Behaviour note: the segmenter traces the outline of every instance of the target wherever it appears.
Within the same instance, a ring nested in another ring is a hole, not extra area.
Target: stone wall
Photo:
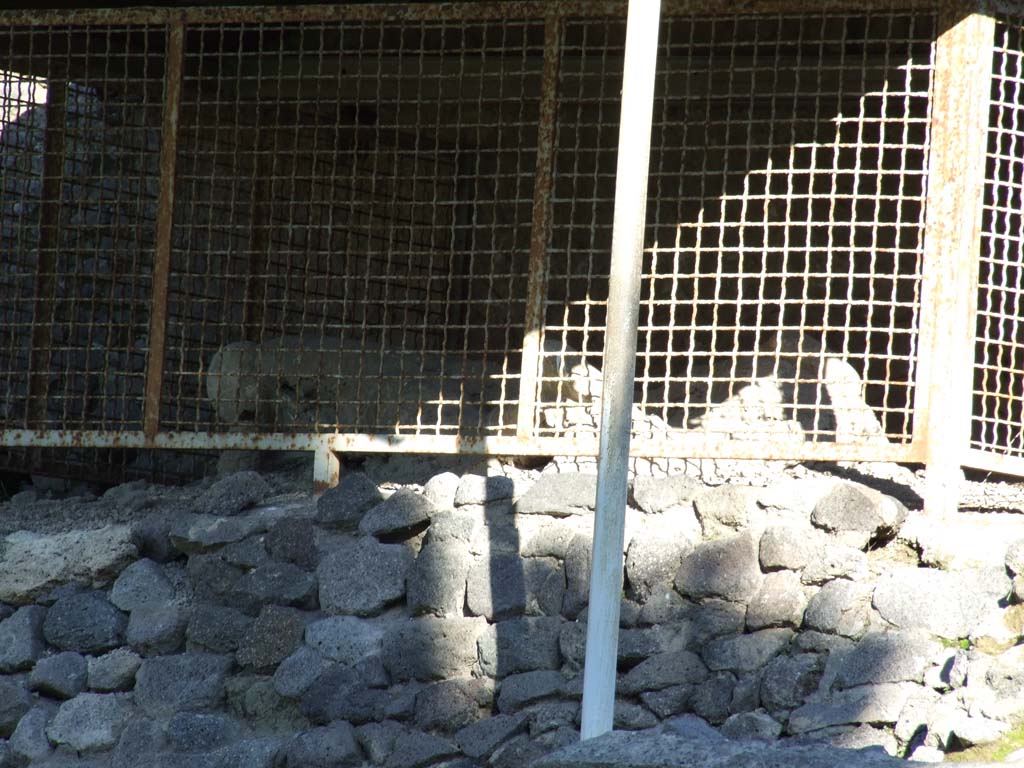
[[[47,500],[29,489],[1,510],[9,523],[0,558],[0,766],[174,766],[524,766],[578,739],[595,479],[592,475],[518,469],[493,460],[459,473],[418,469],[420,477],[399,478],[395,464],[368,463],[369,473],[346,471],[340,484],[317,499],[268,475],[244,472],[179,490],[132,483],[93,499]],[[615,728],[699,740],[830,744],[928,758],[1000,737],[1024,708],[1019,571],[1024,573],[1024,521],[1010,514],[959,518],[940,524],[867,486],[805,469],[760,477],[760,485],[708,485],[691,476],[633,479],[628,507]]]

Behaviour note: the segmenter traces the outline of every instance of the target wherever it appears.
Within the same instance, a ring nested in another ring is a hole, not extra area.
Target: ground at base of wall
[[[174,489],[140,482],[55,499],[53,489],[25,488],[0,508],[0,766],[245,766],[527,767],[578,739],[596,478],[565,459],[530,469],[492,458],[369,457],[318,499],[309,494],[309,461],[293,458]],[[934,761],[1012,739],[1024,710],[1024,520],[1012,485],[968,488],[999,499],[999,507],[936,522],[920,511],[920,476],[901,467],[688,463],[674,476],[632,476],[627,514],[615,729],[733,746],[830,744],[870,760],[893,754]]]

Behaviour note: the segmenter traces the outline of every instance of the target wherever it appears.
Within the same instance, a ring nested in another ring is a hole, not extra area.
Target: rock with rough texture
[[[463,542],[428,540],[421,549],[407,575],[406,602],[410,612],[415,615],[422,614],[431,614],[439,616],[461,616],[465,605],[467,577],[472,559]]]
[[[596,475],[570,473],[542,475],[534,485],[515,504],[516,514],[538,514],[559,517],[591,514],[595,508],[596,490]]]
[[[1018,538],[1011,542],[1007,548],[1005,553],[1004,560],[1006,567],[1012,575],[1024,575],[1024,538]]]
[[[542,700],[560,696],[566,689],[566,682],[561,673],[551,670],[538,670],[509,676],[501,682],[497,700],[498,711],[504,714],[512,714],[531,704]]]
[[[840,725],[857,725],[861,723],[879,723],[895,724],[909,697],[918,688],[912,684],[888,684],[866,685],[834,693],[828,700],[808,702],[792,712],[787,725],[787,732],[794,734],[800,734]]]
[[[25,606],[60,585],[75,582],[97,587],[106,586],[130,563],[136,559],[137,553],[129,525],[109,525],[101,528],[89,530],[75,530],[49,535],[20,531],[7,535],[0,546],[0,602]]]
[[[355,617],[345,616],[331,616],[310,623],[305,629],[305,644],[329,660],[347,666],[351,666],[368,657],[379,654],[384,636],[384,629],[380,624]]]
[[[240,640],[236,656],[239,665],[256,670],[269,671],[290,655],[302,641],[309,615],[296,609],[268,604],[261,612]]]
[[[312,729],[295,735],[284,747],[280,759],[282,768],[340,768],[363,765],[362,754],[357,741],[354,728],[347,722],[335,722],[326,726]]]
[[[758,564],[757,543],[749,532],[704,543],[695,548],[693,552],[684,557],[674,581],[676,589],[682,594],[696,599],[719,598],[735,602],[748,602],[755,595],[761,584],[762,576]]]
[[[837,579],[824,585],[809,601],[804,613],[804,623],[806,627],[825,633],[836,634],[856,639],[863,635],[870,624],[871,616],[871,587],[844,579]]]
[[[395,681],[412,680],[436,680],[454,677],[469,677],[477,661],[477,638],[487,625],[485,619],[420,617],[397,625],[389,630],[384,637],[382,648],[382,659],[387,670]]]
[[[100,593],[88,591],[69,595],[58,599],[48,611],[43,626],[43,635],[49,644],[61,650],[71,650],[83,653],[95,653],[110,650],[122,644],[128,618]]]
[[[514,554],[496,554],[477,560],[468,570],[466,580],[466,605],[471,615],[482,615],[494,622],[525,613],[557,614],[561,608],[565,592],[564,578],[556,560],[549,558],[522,558]]]
[[[710,643],[702,652],[702,656],[709,669],[716,671],[749,672],[761,668],[772,658],[782,652],[789,644],[793,637],[792,630],[782,628],[767,629],[744,635],[720,638]]]
[[[47,611],[45,607],[32,605],[20,608],[0,622],[0,672],[5,674],[30,669],[38,658],[44,653],[43,626]]]
[[[767,572],[782,569],[797,571],[801,570],[820,556],[824,545],[818,532],[809,526],[785,525],[774,525],[766,528],[759,542],[759,559],[761,567]]]
[[[859,685],[907,682],[922,682],[926,668],[940,646],[927,635],[920,632],[904,631],[900,632],[874,632],[864,635],[854,649],[843,658],[836,675],[834,684],[835,688],[851,688]]]
[[[355,530],[365,512],[384,500],[376,484],[361,472],[346,472],[341,475],[338,485],[325,491],[317,500],[317,522],[347,530]]]
[[[627,673],[620,681],[619,690],[624,694],[633,694],[645,691],[654,691],[676,686],[691,685],[703,682],[709,674],[704,662],[694,653],[687,651],[677,651],[654,655],[641,662]]]
[[[277,560],[290,563],[304,569],[314,569],[319,561],[319,556],[315,543],[315,528],[311,520],[302,518],[285,518],[274,524],[264,537],[264,546],[269,555]]]
[[[907,517],[907,509],[898,501],[866,486],[845,482],[837,484],[817,502],[811,513],[811,520],[814,525],[836,535],[843,544],[862,549],[872,540],[882,537],[892,537]]]
[[[87,661],[81,654],[73,652],[63,652],[40,659],[32,670],[29,679],[30,688],[43,694],[58,699],[70,699],[85,690],[88,673]]]
[[[458,475],[452,472],[442,472],[430,478],[423,488],[423,495],[432,502],[437,510],[450,510],[454,507],[455,497],[462,479]]]
[[[63,703],[47,728],[47,735],[54,744],[67,747],[78,752],[95,752],[113,748],[117,743],[123,730],[131,716],[133,708],[126,694],[107,694],[83,693]]]
[[[337,664],[325,658],[322,654],[306,645],[300,645],[294,652],[279,664],[272,677],[273,688],[277,694],[285,698],[294,699],[300,698],[319,677],[329,670],[335,668]]]
[[[36,705],[22,717],[10,739],[10,745],[12,754],[26,762],[41,762],[50,756],[53,752],[53,748],[46,733],[47,728],[57,711],[56,706],[47,703]],[[5,765],[0,759],[0,766]]]
[[[273,491],[261,474],[250,470],[234,473],[217,480],[194,501],[194,512],[222,516],[232,516],[263,501],[272,495]]]
[[[676,475],[662,478],[637,477],[633,485],[633,495],[637,505],[641,510],[649,514],[659,514],[676,507],[689,505],[704,487],[699,481],[684,475]]]
[[[282,509],[269,507],[255,509],[233,517],[193,514],[180,514],[171,526],[168,535],[173,546],[183,554],[193,555],[220,549],[225,546],[243,542],[253,536],[267,531],[288,513]]]
[[[367,616],[374,615],[404,596],[406,575],[412,565],[413,555],[406,547],[396,544],[382,544],[371,538],[345,543],[336,548],[322,560],[317,570],[321,608],[328,613]]]
[[[972,580],[964,578],[959,574],[924,568],[903,567],[891,571],[880,577],[873,595],[873,604],[885,620],[900,628],[925,630],[937,636],[952,640],[967,637],[973,628],[982,620],[993,604]]]
[[[457,678],[430,684],[415,696],[415,711],[414,722],[419,729],[450,734],[469,724],[477,721],[486,716],[492,709],[494,700],[494,689],[493,682],[486,678]]]
[[[300,607],[308,607],[313,603],[317,588],[316,578],[309,572],[291,563],[268,560],[240,577],[234,584],[234,591],[242,605],[261,606],[270,604]]]
[[[223,701],[227,674],[232,665],[232,657],[212,654],[190,652],[172,656],[151,658],[143,661],[136,676],[135,701],[150,717],[168,717],[179,711],[200,711],[214,708]]]
[[[144,656],[149,656],[174,653],[180,650],[184,642],[189,618],[188,609],[182,604],[174,600],[163,603],[148,603],[132,611],[125,635],[125,641],[133,650]]]
[[[708,679],[699,684],[695,685],[690,697],[690,706],[694,713],[710,723],[720,725],[727,719],[730,714],[731,703],[734,697],[737,678],[732,672],[720,671],[710,675]]]
[[[395,739],[389,756],[384,764],[384,768],[422,768],[426,766],[435,764],[447,757],[453,757],[459,754],[458,746],[447,740],[439,737],[413,730],[403,730]]]
[[[1015,604],[1002,608],[996,608],[990,611],[972,631],[969,638],[971,647],[983,653],[997,655],[1017,644],[1024,635],[1024,604]]]
[[[772,742],[780,736],[782,729],[782,724],[763,711],[752,711],[731,715],[722,725],[720,730],[722,735],[731,740],[755,740]]]
[[[570,542],[564,561],[566,582],[566,592],[563,600],[562,613],[567,618],[575,618],[586,606],[589,600],[592,548],[592,536],[576,534]]]
[[[530,719],[524,712],[515,715],[501,714],[474,722],[460,729],[455,735],[456,743],[464,754],[475,759],[486,759],[496,748],[516,735],[526,730]]]
[[[538,670],[556,670],[561,664],[559,637],[562,623],[557,617],[539,617],[510,619],[490,625],[479,635],[479,660],[484,673],[498,678],[513,674]]]
[[[189,650],[209,651],[215,653],[230,653],[235,651],[255,619],[231,607],[203,603],[193,607],[186,630],[186,634]]]
[[[88,689],[97,692],[105,693],[131,690],[134,685],[135,677],[142,660],[138,654],[126,648],[119,648],[98,657],[90,657],[87,662],[87,673]]]
[[[694,498],[693,502],[696,515],[700,521],[705,539],[715,539],[734,535],[748,527],[757,516],[758,510],[754,488],[729,484],[703,489]]]
[[[133,563],[123,570],[114,582],[110,595],[110,601],[121,610],[128,612],[150,603],[163,603],[172,600],[175,595],[173,585],[159,564],[147,558],[143,558]]]
[[[657,585],[671,583],[679,569],[683,558],[692,551],[698,540],[673,532],[671,525],[662,525],[645,526],[634,535],[629,544],[625,560],[625,570],[628,594],[641,602],[646,601]]]
[[[764,706],[770,711],[786,710],[801,706],[810,695],[815,692],[821,679],[824,666],[823,658],[817,654],[806,653],[789,656],[777,656],[766,665],[761,680],[759,697]]]
[[[785,570],[767,573],[759,590],[748,605],[746,616],[747,629],[755,630],[773,627],[791,627],[796,628],[801,625],[808,600],[798,575],[792,571]]]
[[[869,569],[867,556],[860,549],[836,543],[826,542],[817,558],[811,560],[801,572],[801,579],[803,583],[811,585],[820,585],[834,579],[845,579],[862,582],[869,578]]]
[[[470,473],[461,476],[452,504],[456,507],[468,505],[483,505],[513,498],[515,485],[512,479],[504,476],[487,476]]]
[[[224,746],[241,738],[244,734],[243,726],[236,718],[223,713],[205,713],[183,712],[173,716],[167,724],[167,739],[173,749],[184,752],[210,751]]]
[[[359,522],[358,529],[362,534],[392,541],[410,537],[426,528],[436,510],[431,501],[424,496],[406,488],[397,491],[386,500],[366,511]]]
[[[660,718],[669,718],[690,709],[690,705],[695,685],[677,685],[654,691],[645,691],[640,694],[641,703]]]
[[[33,706],[33,699],[26,685],[18,678],[0,677],[0,737],[6,738],[11,736],[20,720]]]

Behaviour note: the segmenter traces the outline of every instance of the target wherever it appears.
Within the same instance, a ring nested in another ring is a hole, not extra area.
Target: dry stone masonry
[[[1024,616],[1019,575],[1024,574],[1024,516],[997,514],[939,522],[873,487],[805,467],[760,476],[760,482],[709,484],[701,470],[667,477],[633,476],[627,512],[615,733],[583,749],[578,742],[596,478],[554,462],[542,470],[523,470],[497,460],[444,468],[423,459],[418,475],[382,460],[342,474],[340,485],[316,499],[305,492],[306,474],[241,472],[178,489],[135,483],[92,497],[49,499],[27,489],[0,508],[6,534],[0,545],[0,768],[178,766],[454,768],[596,765],[832,765],[885,766],[904,756],[939,762],[944,754],[1000,738],[1024,712]],[[947,528],[958,531],[959,549],[943,537]]]

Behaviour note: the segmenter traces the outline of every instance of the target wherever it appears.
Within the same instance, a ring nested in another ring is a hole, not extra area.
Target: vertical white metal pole
[[[661,0],[629,0],[621,108],[607,320],[603,361],[603,388],[599,460],[582,709],[581,739],[589,739],[611,730],[613,722],[620,599],[622,585],[624,525],[634,380],[641,262],[645,224],[653,100]]]

